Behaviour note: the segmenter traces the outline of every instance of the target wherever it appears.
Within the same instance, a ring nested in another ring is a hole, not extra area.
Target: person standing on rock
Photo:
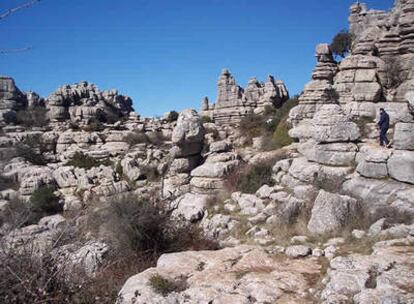
[[[387,112],[382,108],[380,108],[380,119],[378,123],[378,124],[380,131],[380,146],[384,146],[389,147],[390,145],[390,143],[387,137],[387,133],[389,128],[389,116]]]

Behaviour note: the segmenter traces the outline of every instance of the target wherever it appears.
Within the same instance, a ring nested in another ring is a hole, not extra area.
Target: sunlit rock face
[[[218,81],[218,87],[217,100],[215,104],[210,104],[207,98],[202,100],[202,110],[201,114],[212,118],[217,123],[222,125],[238,123],[245,116],[253,113],[260,114],[265,112],[267,108],[280,107],[289,97],[289,93],[283,81],[279,80],[275,80],[273,76],[269,75],[267,81],[263,83],[259,81],[254,77],[250,79],[245,89],[238,85],[229,70],[224,69],[221,74]]]
[[[87,122],[93,119],[97,119],[106,122],[113,122],[118,120],[123,117],[128,117],[129,113],[133,111],[132,105],[132,101],[129,97],[118,94],[118,90],[101,91],[93,84],[84,81],[77,84],[63,86],[50,95],[46,100],[46,106],[48,110],[49,118],[53,121],[62,121],[66,120]]]

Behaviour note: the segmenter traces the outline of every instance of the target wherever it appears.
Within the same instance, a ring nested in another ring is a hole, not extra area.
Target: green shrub
[[[237,184],[237,190],[246,193],[254,193],[262,186],[266,184],[269,185],[273,185],[274,183],[272,176],[272,167],[268,164],[257,164],[259,165],[251,166],[247,167],[244,172],[241,176]]]
[[[263,136],[263,150],[272,150],[277,149],[291,142],[285,137],[288,137],[287,133],[288,129],[287,120],[290,110],[298,104],[298,96],[296,95],[284,103],[278,108],[271,107],[266,109],[265,113],[261,115],[257,114],[251,114],[244,117],[240,122],[239,129],[241,134],[247,137],[250,142],[255,137]]]
[[[94,167],[97,167],[101,165],[107,166],[111,166],[112,164],[110,160],[108,159],[102,160],[98,160],[85,154],[81,152],[76,152],[70,161],[67,162],[66,165],[77,167],[79,168],[90,169]]]
[[[34,108],[29,108],[24,110],[18,111],[16,115],[17,121],[17,123],[29,128],[34,127],[44,127],[48,125],[47,109],[46,109],[42,107],[32,107]]]
[[[32,216],[39,219],[44,216],[51,215],[58,213],[63,211],[63,207],[60,203],[58,197],[54,194],[55,188],[50,186],[42,186],[34,191],[30,198]]]
[[[157,274],[152,276],[149,281],[151,286],[154,290],[156,292],[166,297],[169,293],[174,292],[179,292],[183,291],[187,289],[187,284],[185,279],[182,279],[175,281],[165,278],[160,275]]]
[[[27,161],[33,164],[38,165],[46,165],[47,162],[42,153],[46,152],[46,147],[43,141],[41,135],[37,136],[29,136],[24,139],[16,144],[15,148],[17,157],[21,157]]]
[[[272,143],[273,141],[275,147],[278,148],[289,145],[292,143],[292,139],[290,137],[288,133],[289,130],[286,119],[280,123],[278,125],[275,131],[272,136]]]
[[[100,223],[110,223],[111,229],[114,233],[113,243],[123,252],[142,252],[154,256],[167,252],[173,252],[194,249],[213,249],[217,248],[217,244],[204,237],[201,231],[196,226],[184,227],[177,227],[176,223],[170,218],[170,213],[162,207],[162,203],[156,200],[152,201],[132,195],[128,195],[120,198],[116,198],[109,202],[109,206],[108,211],[103,218],[93,220],[93,224]]]
[[[390,88],[396,88],[400,86],[407,78],[407,72],[403,71],[403,69],[399,61],[394,58],[387,58],[385,61],[385,70],[387,78],[387,87]]]
[[[211,117],[209,116],[204,115],[204,116],[201,117],[202,123],[212,123],[213,121]]]
[[[335,35],[330,45],[330,47],[332,51],[335,56],[339,56],[343,58],[351,51],[352,44],[354,39],[354,36],[346,30],[341,30],[340,32]]]

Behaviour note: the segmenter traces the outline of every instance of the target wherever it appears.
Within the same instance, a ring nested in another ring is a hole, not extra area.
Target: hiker
[[[389,128],[389,116],[387,112],[382,108],[380,108],[380,119],[378,123],[378,124],[380,131],[380,146],[384,146],[389,147],[389,141],[387,137],[387,132]]]

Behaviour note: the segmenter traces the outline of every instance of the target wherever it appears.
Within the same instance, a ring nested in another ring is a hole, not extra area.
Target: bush
[[[111,166],[112,164],[110,160],[108,159],[102,160],[98,160],[85,154],[81,152],[76,152],[70,161],[67,162],[66,165],[74,166],[75,167],[87,169],[87,170],[93,168],[93,167],[97,167],[101,165],[107,166]]]
[[[160,275],[155,275],[150,278],[150,284],[154,291],[166,297],[169,293],[174,292],[180,292],[186,290],[188,287],[185,279],[182,279],[175,281],[165,278]]]
[[[266,109],[265,113],[261,115],[255,114],[251,114],[243,118],[240,122],[240,133],[247,137],[250,142],[254,137],[263,136],[264,138],[263,143],[263,148],[265,151],[278,149],[284,146],[288,145],[292,142],[288,134],[288,129],[287,120],[289,116],[289,111],[299,103],[298,96],[297,95],[284,102],[280,108],[271,108]]]
[[[160,206],[160,202],[140,199],[133,195],[129,195],[115,200],[110,203],[107,214],[101,220],[102,223],[110,222],[112,232],[116,230],[114,243],[123,251],[142,252],[146,253],[152,256],[158,256],[163,253],[168,252],[174,252],[192,249],[217,249],[216,243],[206,239],[198,228],[192,226],[188,227],[177,227],[177,224],[170,218],[170,214]]]
[[[227,178],[225,186],[229,192],[240,191],[243,193],[249,193],[253,194],[262,186],[266,184],[270,186],[274,184],[272,177],[272,169],[274,161],[268,161],[270,162],[265,162],[254,165],[245,165],[232,172]]]
[[[50,186],[42,186],[34,191],[30,198],[31,205],[31,209],[34,214],[40,216],[40,217],[55,214],[63,211],[63,207],[59,202],[59,198],[54,194],[55,188]]]
[[[351,50],[352,45],[354,38],[354,36],[346,30],[342,30],[336,34],[333,39],[330,45],[330,47],[334,55],[337,56],[344,58]]]
[[[2,191],[8,189],[13,189],[17,190],[19,185],[18,186],[18,182],[14,179],[10,177],[5,177],[7,176],[0,175],[0,191]]]
[[[212,123],[213,121],[211,117],[209,116],[204,115],[204,116],[201,117],[202,123]]]
[[[17,123],[23,125],[28,128],[35,127],[44,127],[48,125],[47,109],[46,109],[42,107],[32,107],[34,108],[29,108],[24,110],[18,111],[16,116],[17,120]]]
[[[385,70],[387,78],[387,87],[393,89],[391,88],[396,88],[400,86],[407,78],[407,74],[403,71],[400,62],[393,58],[387,58],[385,61]]]
[[[46,165],[47,162],[42,154],[46,151],[46,147],[43,141],[41,135],[37,136],[28,136],[23,140],[17,143],[15,147],[17,157],[21,157],[27,161],[33,164],[38,165]]]

